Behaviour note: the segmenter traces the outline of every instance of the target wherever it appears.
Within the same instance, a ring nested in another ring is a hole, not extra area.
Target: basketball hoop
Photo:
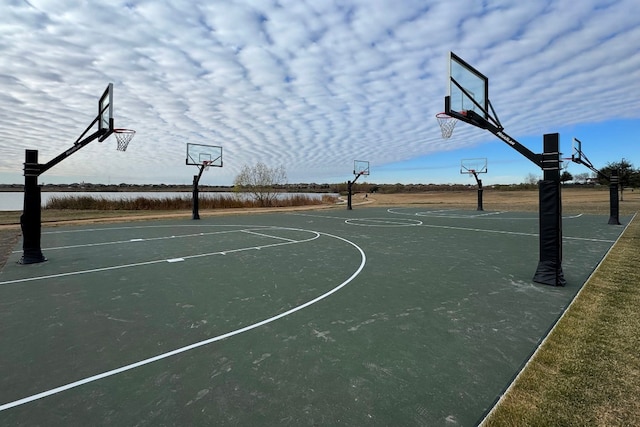
[[[202,162],[202,165],[205,171],[208,171],[210,167],[213,162],[214,161],[210,161],[206,160]]]
[[[117,151],[126,151],[129,143],[137,131],[133,130],[127,129],[114,129],[113,132],[115,134],[117,141]]]
[[[436,118],[441,129],[443,139],[447,139],[451,137],[454,129],[457,123],[457,119],[448,115],[443,112],[436,114]]]

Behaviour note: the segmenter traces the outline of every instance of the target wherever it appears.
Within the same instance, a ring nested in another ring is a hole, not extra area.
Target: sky
[[[369,161],[370,175],[359,180],[374,183],[475,184],[474,178],[459,173],[463,159],[487,159],[487,173],[481,176],[485,185],[519,183],[543,174],[537,166],[487,131],[459,121],[450,139],[443,139],[435,115],[443,110],[448,81],[448,54],[451,50],[489,78],[489,98],[507,134],[536,154],[542,151],[543,134],[559,133],[562,157],[571,157],[573,137],[582,140],[582,149],[596,168],[625,159],[640,168],[640,50],[640,17],[637,0],[547,0],[543,1],[479,0],[438,1],[426,0],[127,0],[2,0],[0,12],[0,184],[22,184],[25,149],[38,150],[41,164],[68,150],[96,116],[98,100],[109,83],[113,83],[115,127],[137,130],[126,152],[117,151],[114,135],[103,142],[92,142],[40,176],[39,183],[190,184],[199,168],[185,165],[187,143],[222,146],[224,167],[206,170],[199,183],[206,185],[231,185],[242,167],[260,162],[272,167],[284,166],[290,183],[335,183],[353,179],[354,160]],[[591,172],[583,166],[570,163],[567,170],[573,174]]]

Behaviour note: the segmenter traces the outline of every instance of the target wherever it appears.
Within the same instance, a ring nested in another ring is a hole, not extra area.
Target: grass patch
[[[640,353],[640,317],[637,312],[640,305],[640,271],[637,264],[640,251],[640,220],[636,217],[628,227],[613,249],[587,283],[572,305],[499,405],[485,422],[484,426],[593,426],[640,425]]]

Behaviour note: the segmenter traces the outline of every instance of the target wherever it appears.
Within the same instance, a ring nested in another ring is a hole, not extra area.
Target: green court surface
[[[525,364],[624,229],[601,216],[577,215],[563,218],[563,269],[567,287],[552,287],[531,282],[538,263],[538,222],[536,213],[435,210],[414,207],[329,210],[141,222],[42,229],[42,249],[48,262],[24,266],[16,263],[22,254],[19,245],[0,274],[0,425],[474,425],[481,421]]]

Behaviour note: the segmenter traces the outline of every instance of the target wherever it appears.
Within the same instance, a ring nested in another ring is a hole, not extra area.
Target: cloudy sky
[[[42,164],[69,148],[96,116],[98,99],[110,81],[114,86],[115,127],[136,129],[137,133],[126,152],[117,152],[114,136],[102,143],[95,141],[42,175],[39,182],[150,183],[190,184],[197,167],[185,165],[186,143],[218,145],[224,149],[224,167],[207,170],[200,183],[214,185],[230,185],[242,166],[258,162],[286,168],[289,182],[342,182],[352,178],[353,160],[370,161],[370,183],[470,183],[474,180],[459,173],[461,159],[486,158],[489,165],[484,184],[523,182],[528,174],[542,175],[537,167],[488,132],[459,122],[451,139],[443,141],[434,115],[442,110],[447,84],[447,53],[452,50],[490,78],[489,97],[507,133],[534,152],[541,152],[543,134],[559,132],[564,155],[570,156],[572,138],[579,137],[590,160],[598,167],[624,158],[640,168],[640,69],[638,0],[452,1],[412,0],[2,0],[0,8],[0,183],[21,183],[25,149],[38,149]],[[589,172],[580,165],[570,165],[570,173]]]

